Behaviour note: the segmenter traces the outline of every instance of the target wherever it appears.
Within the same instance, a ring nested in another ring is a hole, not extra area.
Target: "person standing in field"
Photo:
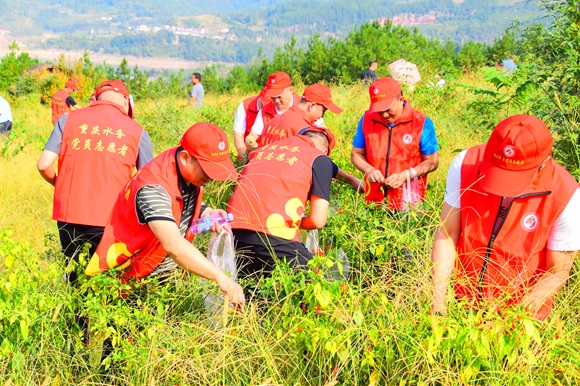
[[[548,127],[538,118],[527,115],[515,115],[500,122],[495,128],[486,144],[473,147],[456,156],[448,172],[445,199],[441,215],[441,223],[436,231],[432,252],[432,277],[433,295],[431,313],[444,315],[447,310],[445,300],[452,272],[456,270],[454,290],[457,299],[466,299],[471,305],[498,310],[508,307],[523,306],[533,318],[544,320],[549,315],[557,292],[565,285],[580,244],[580,189],[577,181],[551,157],[553,141]]]
[[[271,102],[263,106],[259,112],[251,129],[250,133],[246,138],[246,143],[248,147],[253,149],[257,146],[257,142],[268,122],[277,116],[283,114],[293,106],[298,104],[302,100],[300,96],[293,92],[292,82],[290,76],[284,72],[275,72],[269,76],[266,86],[266,90],[264,94],[265,98],[269,98]]]
[[[11,110],[10,105],[7,100],[0,96],[0,134],[10,134],[12,127],[12,114]]]
[[[75,79],[69,79],[66,83],[64,88],[56,92],[52,97],[51,105],[52,115],[52,124],[55,125],[59,118],[65,114],[73,110],[76,110],[81,108],[75,101],[71,95],[73,93],[80,90],[77,83]]]
[[[37,163],[37,167],[42,177],[55,187],[53,202],[53,219],[57,221],[62,251],[67,259],[67,265],[72,262],[78,264],[79,256],[85,245],[89,244],[89,256],[93,254],[102,237],[104,228],[118,193],[135,172],[152,159],[152,147],[148,134],[133,118],[133,111],[129,92],[120,80],[106,80],[97,87],[93,96],[94,101],[88,107],[63,115],[57,122]],[[87,345],[89,341],[87,316],[76,315],[76,319],[84,334],[83,344]],[[66,277],[72,286],[77,286],[77,272],[74,268]],[[58,159],[58,176],[53,165]]]
[[[362,81],[366,81],[373,82],[377,80],[378,76],[375,71],[377,70],[378,66],[378,62],[374,60],[369,61],[369,65],[368,69],[363,72],[360,77],[361,82]]]
[[[235,216],[231,224],[236,244],[240,278],[257,274],[269,277],[276,259],[286,259],[294,268],[305,268],[312,255],[299,240],[300,229],[318,229],[323,227],[327,221],[333,168],[332,162],[328,156],[336,140],[326,128],[309,127],[299,134],[259,148],[250,153],[250,160],[240,175],[238,183],[230,200],[228,211]],[[309,201],[311,211],[304,215]]]
[[[196,72],[192,74],[191,81],[193,85],[190,94],[189,99],[189,103],[192,108],[199,108],[203,105],[204,95],[204,89],[201,83],[202,77],[200,73]]]
[[[414,109],[403,96],[399,83],[391,77],[384,77],[372,83],[369,88],[370,106],[359,121],[353,141],[351,153],[351,162],[364,174],[365,188],[365,198],[367,202],[386,203],[389,209],[396,211],[404,210],[409,202],[422,202],[427,184],[427,175],[438,168],[438,144],[433,123],[430,118]],[[404,198],[404,191],[413,192]]]
[[[250,133],[253,125],[259,112],[263,106],[270,102],[269,98],[265,97],[266,88],[265,86],[259,94],[248,98],[241,102],[236,111],[234,122],[234,144],[237,151],[237,158],[240,160],[247,160],[247,153],[246,138]]]
[[[42,177],[55,187],[53,206],[53,219],[57,221],[63,253],[71,260],[78,261],[78,256],[86,242],[90,244],[89,254],[94,253],[98,244],[117,195],[136,170],[143,166],[152,159],[152,147],[148,133],[134,120],[129,91],[120,80],[108,80],[101,83],[96,89],[94,95],[95,101],[85,108],[63,115],[57,122],[37,163],[37,167]],[[73,270],[69,276],[69,282],[76,282],[76,274]],[[58,176],[53,165],[58,159]]]

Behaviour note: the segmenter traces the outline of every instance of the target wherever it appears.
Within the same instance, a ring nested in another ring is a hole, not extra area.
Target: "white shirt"
[[[552,226],[547,244],[547,248],[554,251],[575,251],[580,250],[580,188],[575,192],[564,210]],[[449,169],[446,183],[445,202],[454,208],[461,209],[461,204],[460,190],[461,182],[461,167],[467,151],[466,149],[455,157]]]
[[[236,110],[234,121],[234,132],[237,133],[245,133],[246,131],[246,110],[244,106],[244,103],[242,101]],[[261,113],[261,109],[259,113],[260,115]],[[261,114],[260,117],[261,119]]]
[[[3,122],[12,121],[12,116],[11,109],[9,104],[4,98],[0,96],[0,122]]]

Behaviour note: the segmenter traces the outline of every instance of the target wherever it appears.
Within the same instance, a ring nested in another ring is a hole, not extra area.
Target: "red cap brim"
[[[343,112],[343,109],[338,106],[331,101],[328,101],[323,104],[325,108],[336,114]]]
[[[227,159],[219,162],[206,160],[199,158],[197,159],[203,170],[212,180],[221,182],[230,180],[234,180],[237,178],[238,174],[231,160]]]
[[[496,166],[485,157],[482,162],[481,173],[482,177],[480,183],[481,186],[486,192],[505,197],[516,197],[522,194],[532,182],[537,174],[538,170],[536,167],[528,170],[519,170],[515,171],[502,169]]]
[[[396,97],[391,99],[378,101],[371,103],[369,108],[370,112],[380,112],[388,110],[391,106],[398,98]]]

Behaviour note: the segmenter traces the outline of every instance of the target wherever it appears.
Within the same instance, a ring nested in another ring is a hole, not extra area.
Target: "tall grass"
[[[26,99],[14,102],[15,128],[9,143],[2,144],[0,192],[0,376],[5,384],[238,385],[271,385],[498,384],[577,384],[580,380],[579,287],[576,268],[569,283],[558,296],[551,320],[542,324],[531,320],[519,309],[502,315],[474,310],[451,300],[449,317],[434,320],[427,313],[430,302],[430,249],[442,201],[447,166],[457,151],[481,142],[486,133],[468,129],[474,113],[466,107],[475,97],[451,82],[444,90],[420,86],[407,99],[434,120],[441,148],[440,169],[432,174],[425,208],[406,216],[390,217],[382,210],[367,207],[362,196],[341,182],[332,183],[332,215],[319,237],[326,256],[315,258],[310,271],[293,272],[281,263],[270,279],[257,283],[261,295],[241,313],[229,313],[224,326],[222,316],[207,316],[201,298],[208,285],[191,276],[177,276],[163,287],[150,279],[121,289],[140,294],[132,297],[131,303],[119,296],[120,283],[113,274],[81,279],[81,290],[70,289],[62,280],[63,266],[54,222],[50,220],[53,190],[35,171],[36,160],[51,129],[48,108]],[[235,109],[244,96],[208,95],[203,110],[184,108],[186,100],[156,96],[152,101],[137,101],[137,118],[150,133],[156,154],[178,143],[180,135],[194,122],[205,120],[215,123],[231,134]],[[327,114],[325,120],[338,139],[332,158],[344,169],[361,177],[349,161],[352,136],[369,99],[362,85],[333,85],[334,101],[345,109],[341,115]],[[324,275],[340,247],[348,254],[353,269],[349,281],[327,281]],[[84,348],[71,311],[78,307],[90,316],[92,341]],[[206,202],[224,208],[232,188],[210,183]],[[112,337],[116,351],[103,365],[99,365],[102,340]],[[462,83],[484,86],[481,76],[461,78]],[[207,236],[194,241],[202,251],[207,247]]]

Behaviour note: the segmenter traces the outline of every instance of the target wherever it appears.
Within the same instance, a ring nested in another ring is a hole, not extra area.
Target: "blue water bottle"
[[[234,217],[232,213],[228,213],[226,217],[223,217],[219,214],[207,216],[200,218],[193,222],[189,229],[192,234],[197,234],[211,229],[211,225],[215,223],[219,225],[223,225],[232,221],[233,221]]]

